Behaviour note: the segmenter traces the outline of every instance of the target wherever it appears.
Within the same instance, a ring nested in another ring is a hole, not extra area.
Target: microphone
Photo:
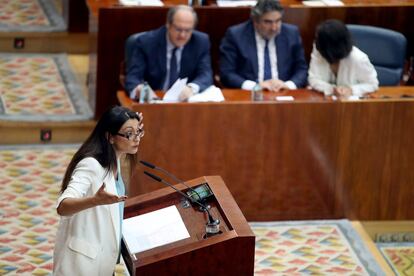
[[[152,169],[158,170],[172,178],[175,181],[182,184],[198,196],[198,200],[202,200],[202,198],[201,196],[196,190],[189,186],[185,184],[185,182],[180,179],[173,174],[162,168],[154,165],[146,161],[142,160],[139,161],[139,162],[144,165]]]
[[[208,237],[219,233],[219,229],[220,221],[219,219],[215,220],[212,216],[208,207],[201,203],[199,201],[192,198],[169,183],[158,176],[155,175],[144,170],[144,174],[150,177],[155,180],[155,181],[160,182],[176,191],[185,198],[191,202],[195,203],[200,206],[201,210],[207,213],[208,217],[208,221],[206,225],[206,236],[204,237]]]

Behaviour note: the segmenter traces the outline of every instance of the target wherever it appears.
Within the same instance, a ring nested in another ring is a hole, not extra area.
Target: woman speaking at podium
[[[137,152],[140,141],[144,134],[142,114],[133,112],[126,108],[117,106],[105,112],[88,138],[75,154],[68,166],[62,182],[61,194],[57,201],[57,213],[61,216],[56,239],[54,253],[54,275],[112,275],[120,255],[120,242],[122,234],[122,223],[124,202],[126,198],[124,185],[120,171],[120,158],[134,158]]]

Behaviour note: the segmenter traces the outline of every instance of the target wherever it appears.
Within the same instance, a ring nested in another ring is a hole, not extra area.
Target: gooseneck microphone
[[[183,192],[161,178],[160,177],[146,171],[143,173],[157,181],[162,183],[173,189],[179,193],[183,196],[188,200],[197,204],[204,210],[205,209],[207,209],[205,205],[193,199]]]
[[[199,205],[201,210],[207,213],[208,217],[208,221],[206,225],[206,237],[208,237],[219,233],[219,230],[220,220],[218,219],[215,220],[212,216],[208,207],[207,206],[192,198],[183,192],[178,189],[168,182],[157,176],[144,170],[144,174],[150,177],[155,180],[155,181],[160,182],[176,191],[185,198],[191,202],[196,204]]]
[[[198,199],[201,200],[201,196],[196,190],[189,186],[185,184],[185,182],[180,179],[173,174],[162,168],[154,165],[146,161],[142,160],[139,161],[139,162],[144,165],[152,169],[158,170],[172,178],[175,181],[182,184],[198,196]]]
[[[144,165],[152,169],[155,169],[156,167],[156,166],[150,163],[143,160],[140,160],[139,162]]]

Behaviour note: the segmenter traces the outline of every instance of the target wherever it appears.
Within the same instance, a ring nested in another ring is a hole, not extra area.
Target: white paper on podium
[[[196,94],[189,98],[187,102],[220,102],[225,100],[221,90],[217,87],[213,85],[212,85],[206,89],[201,93]]]
[[[141,215],[123,220],[123,237],[131,254],[142,252],[153,248],[175,242],[190,237],[187,229],[180,215],[176,206],[171,206]]]
[[[125,6],[162,6],[164,5],[162,1],[158,0],[120,0],[120,3]]]
[[[163,98],[163,101],[166,102],[179,102],[179,96],[186,85],[187,83],[188,78],[185,78],[181,79],[177,79],[175,82],[165,94]]]

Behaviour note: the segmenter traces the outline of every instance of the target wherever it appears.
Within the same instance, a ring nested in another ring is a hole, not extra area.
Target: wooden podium
[[[183,196],[169,187],[128,199],[125,205],[124,218],[130,218],[173,205],[177,208],[190,235],[189,238],[138,253],[132,254],[123,241],[122,246],[122,254],[129,271],[130,275],[253,275],[254,267],[255,237],[241,211],[220,176],[205,176],[185,182],[189,186],[193,188],[207,182],[214,195],[206,201],[211,207],[210,211],[214,219],[220,219],[220,234],[205,238],[205,227],[207,220],[207,215],[194,205],[187,208],[183,206]],[[174,186],[183,192],[189,190],[182,183]]]

